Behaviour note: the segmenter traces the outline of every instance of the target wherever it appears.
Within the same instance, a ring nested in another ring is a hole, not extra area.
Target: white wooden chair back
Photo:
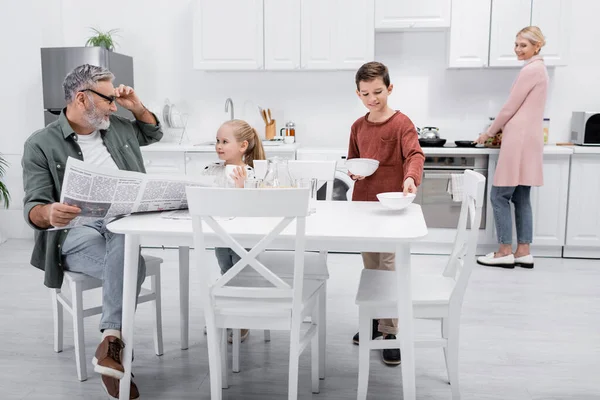
[[[208,226],[224,243],[224,245],[234,250],[241,258],[233,267],[215,281],[205,280],[207,287],[205,294],[206,305],[214,306],[217,299],[222,300],[254,301],[264,299],[266,304],[273,300],[273,307],[299,310],[301,305],[304,274],[305,229],[306,217],[308,213],[309,188],[250,189],[187,187],[187,198],[193,226],[195,248],[198,253],[198,262],[201,268],[208,268],[209,262],[205,237]],[[293,282],[291,286],[257,260],[257,256],[267,248],[280,233],[294,221],[296,222],[295,233],[295,249]],[[248,251],[226,231],[227,222],[215,219],[214,217],[242,217],[255,219],[257,224],[266,223],[272,225],[273,218],[281,218],[274,228],[260,240]],[[232,280],[247,266],[253,268],[258,274],[273,286],[267,287],[235,286]]]
[[[465,170],[463,180],[463,198],[459,220],[453,249],[443,274],[445,276],[454,278],[456,282],[450,301],[456,305],[461,305],[472,270],[475,264],[475,256],[479,233],[479,229],[484,201],[484,196],[486,179],[482,174],[469,170]]]
[[[288,160],[288,165],[291,174],[294,179],[317,179],[319,182],[318,187],[321,187],[323,183],[327,183],[326,198],[327,201],[331,201],[333,196],[333,188],[335,176],[336,165],[336,161],[301,160]],[[266,174],[268,162],[267,160],[254,160],[254,169],[256,178],[263,179]]]

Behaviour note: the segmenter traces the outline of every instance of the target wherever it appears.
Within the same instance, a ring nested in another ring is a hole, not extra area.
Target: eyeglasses
[[[111,104],[115,101],[116,97],[117,96],[107,96],[92,89],[88,89],[90,88],[81,90],[82,92],[89,91],[95,93],[95,94],[109,102],[109,104]]]

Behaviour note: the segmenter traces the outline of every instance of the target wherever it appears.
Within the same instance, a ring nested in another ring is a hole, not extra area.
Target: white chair
[[[324,286],[320,303],[321,310],[319,314],[322,320],[318,322],[321,326],[319,342],[320,348],[320,379],[325,379],[326,353],[326,326],[327,322],[326,311],[327,291],[326,287],[329,276],[327,265],[327,252],[323,251],[319,253],[307,252],[305,259],[305,278],[323,282]],[[318,179],[319,187],[326,183],[326,201],[332,201],[336,166],[336,161],[288,160],[288,166],[293,179]],[[292,278],[294,270],[294,254],[287,251],[266,251],[259,256],[259,260],[269,267],[279,276],[283,278]],[[240,330],[234,330],[232,358],[232,372],[240,372],[239,362]],[[255,177],[261,178],[265,176],[268,164],[266,160],[254,160]],[[264,331],[265,341],[270,341],[270,332],[266,330]]]
[[[221,387],[227,388],[227,371],[225,357],[227,350],[226,328],[270,329],[290,331],[290,350],[288,399],[297,399],[299,357],[310,341],[312,364],[312,392],[319,393],[319,302],[322,297],[323,282],[306,279],[304,271],[305,227],[308,210],[308,189],[243,189],[187,187],[187,196],[194,234],[194,243],[197,254],[196,261],[201,275],[205,276],[209,273],[210,257],[206,250],[205,225],[212,229],[225,246],[232,248],[242,259],[215,281],[204,279],[205,287],[201,289],[206,319],[210,376],[211,398],[215,400],[222,397]],[[295,221],[294,271],[293,278],[285,280],[278,276],[258,260],[257,256],[275,240],[281,232]],[[247,239],[241,244],[226,231],[237,223],[238,229],[250,226],[264,226],[269,233],[258,241]],[[245,268],[252,268],[259,277],[241,277],[240,272]],[[227,216],[236,218],[221,223],[212,216]],[[311,322],[307,324],[303,322],[306,316],[311,316]],[[238,217],[244,217],[244,221],[238,222]],[[302,325],[308,328],[301,333]],[[244,247],[252,248],[249,252]],[[267,287],[259,286],[266,283]]]
[[[85,382],[87,375],[83,318],[95,315],[102,314],[102,306],[98,306],[84,309],[83,304],[83,292],[89,290],[102,287],[102,281],[93,277],[80,273],[64,271],[65,281],[70,289],[70,298],[59,289],[51,289],[54,320],[54,352],[63,352],[63,309],[70,313],[73,319],[74,343],[78,379]],[[161,303],[161,285],[160,266],[163,260],[157,257],[144,255],[146,266],[146,276],[151,278],[151,289],[142,288],[137,303],[152,302],[154,309],[155,318],[154,337],[154,346],[156,355],[163,355]]]
[[[463,200],[453,250],[441,275],[419,275],[416,268],[411,280],[414,318],[441,320],[441,339],[415,340],[415,346],[424,347],[443,347],[453,400],[458,400],[460,396],[458,377],[459,326],[463,299],[475,261],[475,257],[484,196],[485,176],[467,169],[464,173]],[[358,399],[366,399],[368,387],[370,351],[374,349],[391,348],[398,347],[393,343],[387,347],[385,341],[374,341],[370,339],[372,334],[372,319],[394,317],[398,315],[398,302],[397,281],[394,271],[365,270],[362,271],[356,302],[359,307],[360,340],[359,353]]]

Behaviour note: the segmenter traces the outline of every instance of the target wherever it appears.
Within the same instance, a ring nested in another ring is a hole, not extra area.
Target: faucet
[[[226,100],[225,107],[225,112],[231,111],[230,112],[230,120],[233,120],[234,118],[234,107],[233,102],[231,98],[227,98]],[[229,110],[229,105],[231,106],[231,110]]]

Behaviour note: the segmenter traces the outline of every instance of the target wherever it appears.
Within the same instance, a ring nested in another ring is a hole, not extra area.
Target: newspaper
[[[82,212],[66,226],[59,229],[68,229],[101,219],[111,219],[115,217],[142,212],[188,209],[185,186],[211,186],[204,182],[193,181],[188,178],[170,177],[127,171],[103,168],[69,157],[66,164],[66,168],[59,202],[79,207]]]

